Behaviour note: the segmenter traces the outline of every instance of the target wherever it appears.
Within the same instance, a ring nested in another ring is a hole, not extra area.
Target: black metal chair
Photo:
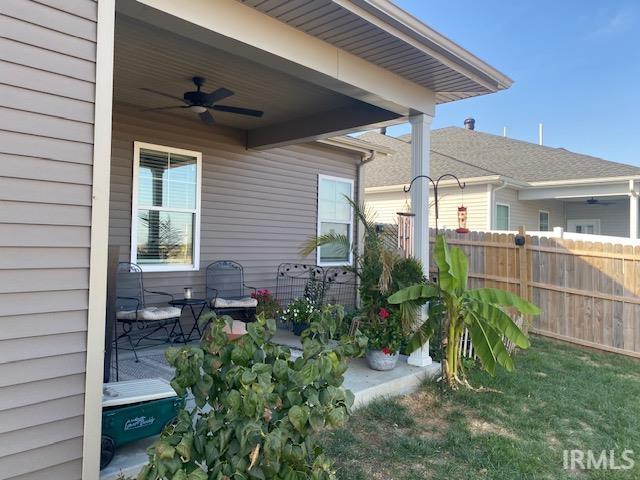
[[[255,317],[257,304],[257,300],[250,295],[245,294],[248,289],[254,293],[258,290],[244,283],[244,273],[242,265],[234,261],[228,260],[221,260],[209,264],[206,269],[206,294],[210,308],[218,314],[232,316],[238,313],[245,322],[252,321]]]
[[[144,288],[143,273],[139,265],[122,261],[118,266],[116,313],[117,323],[122,326],[122,333],[116,336],[115,344],[118,349],[118,340],[127,337],[137,363],[138,357],[136,350],[142,348],[140,345],[143,340],[148,340],[152,342],[149,346],[170,341],[172,337],[179,335],[185,342],[186,340],[180,321],[181,309],[173,306],[148,306],[146,299],[146,294],[150,294],[168,298],[173,300],[173,296],[165,292],[152,291]],[[154,335],[162,331],[166,333],[160,338]]]
[[[286,307],[292,300],[306,296],[317,303],[322,304],[324,296],[324,278],[325,272],[323,267],[313,265],[292,263],[283,263],[278,266],[276,282],[276,299],[282,307]]]

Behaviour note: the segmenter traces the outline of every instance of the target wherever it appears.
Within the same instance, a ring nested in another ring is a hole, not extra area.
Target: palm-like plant
[[[351,242],[347,235],[330,233],[312,237],[305,243],[300,251],[300,256],[305,257],[321,246],[329,245],[339,253],[346,255],[351,251],[355,260],[354,266],[344,267],[358,276],[361,303],[365,309],[366,316],[372,319],[376,317],[379,309],[386,306],[386,295],[392,284],[392,272],[397,265],[404,260],[402,253],[395,245],[396,239],[388,230],[377,228],[373,212],[364,205],[359,205],[350,198],[345,197],[352,208],[355,216],[363,229],[363,247],[361,253],[358,249],[356,242]]]
[[[468,259],[460,247],[449,248],[443,236],[438,234],[434,251],[434,258],[439,269],[439,284],[418,284],[403,289],[388,297],[388,303],[399,304],[402,309],[414,311],[426,302],[437,300],[443,307],[443,344],[444,352],[442,364],[443,376],[449,386],[455,388],[461,384],[468,386],[459,353],[461,337],[465,328],[469,331],[475,351],[485,370],[493,375],[498,364],[510,372],[514,367],[513,361],[504,343],[506,339],[522,349],[529,347],[529,340],[507,313],[508,309],[515,310],[522,314],[539,314],[539,308],[516,295],[499,289],[487,288],[469,289],[467,285],[468,273]],[[428,325],[436,320],[430,318],[421,331],[425,337],[436,331],[433,325]]]

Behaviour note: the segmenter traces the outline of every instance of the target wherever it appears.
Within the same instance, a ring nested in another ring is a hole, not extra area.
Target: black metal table
[[[193,332],[197,330],[199,337],[201,337],[202,333],[199,327],[199,319],[207,305],[207,300],[194,298],[190,299],[181,299],[175,299],[169,302],[170,305],[181,308],[182,313],[187,306],[190,310],[195,323],[187,336],[183,339],[185,343],[191,339]]]

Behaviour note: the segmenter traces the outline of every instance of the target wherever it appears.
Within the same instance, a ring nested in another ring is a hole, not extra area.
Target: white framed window
[[[496,230],[510,230],[510,205],[502,203],[496,203]]]
[[[550,231],[550,215],[548,211],[540,210],[539,211],[539,231]]]
[[[570,232],[586,234],[591,234],[600,235],[600,219],[571,219],[567,221],[567,230]]]
[[[317,232],[318,236],[331,233],[348,237],[350,247],[353,242],[353,208],[346,198],[353,199],[354,189],[354,181],[350,179],[323,175],[318,175],[318,219]],[[333,245],[324,245],[317,249],[317,266],[339,266],[352,264],[353,260],[351,247],[346,251],[341,247]]]
[[[200,215],[202,154],[198,152],[134,141],[133,182],[132,191],[131,262],[139,265],[145,271],[178,271],[199,269]]]

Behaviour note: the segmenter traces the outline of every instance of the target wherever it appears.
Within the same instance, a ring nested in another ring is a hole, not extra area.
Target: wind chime
[[[413,222],[415,214],[411,212],[411,208],[408,199],[408,195],[405,191],[405,205],[403,211],[397,212],[398,220],[398,248],[402,250],[407,258],[411,257],[413,253],[412,233],[413,229]]]

